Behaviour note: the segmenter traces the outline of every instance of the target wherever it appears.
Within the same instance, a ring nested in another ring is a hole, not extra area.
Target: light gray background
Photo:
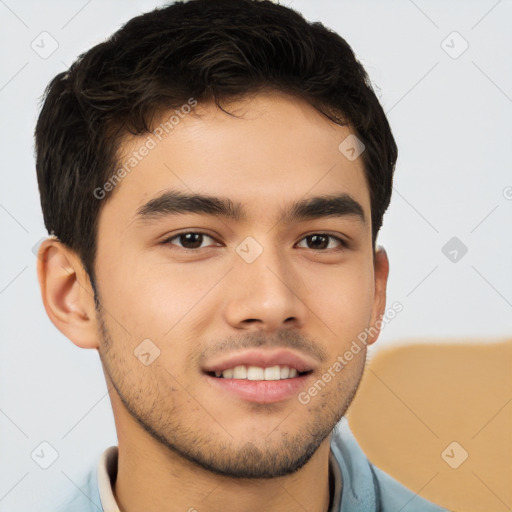
[[[378,241],[387,248],[391,266],[388,294],[389,305],[399,300],[404,310],[386,326],[374,350],[394,344],[419,339],[449,341],[496,340],[509,337],[512,331],[512,172],[511,168],[512,112],[512,2],[507,0],[451,1],[400,0],[388,1],[282,0],[312,20],[319,20],[345,37],[375,82],[399,146],[394,195]],[[0,0],[0,58],[1,154],[0,218],[2,233],[0,277],[0,512],[42,510],[40,502],[59,489],[64,492],[72,488],[108,444],[117,444],[113,418],[97,352],[77,349],[48,320],[40,299],[33,246],[46,234],[41,215],[33,158],[33,133],[40,95],[51,78],[71,64],[79,54],[105,38],[133,16],[163,3],[156,1],[30,1]],[[59,453],[57,460],[45,471],[31,459],[31,452],[45,440]],[[441,250],[454,235],[469,249],[454,263]],[[31,47],[32,42],[47,51],[52,44],[45,31],[59,44],[54,54],[43,60]],[[470,46],[458,57],[466,42]]]

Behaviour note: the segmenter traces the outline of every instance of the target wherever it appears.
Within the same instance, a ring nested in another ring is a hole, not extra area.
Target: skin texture
[[[119,441],[119,467],[114,492],[122,512],[204,510],[259,511],[326,510],[329,502],[328,457],[332,429],[345,412],[359,384],[366,357],[366,346],[306,405],[295,396],[272,404],[249,402],[212,386],[202,369],[213,357],[255,347],[264,350],[286,347],[313,360],[315,368],[301,391],[307,390],[348,349],[361,331],[374,325],[384,312],[388,265],[386,253],[382,248],[373,253],[371,240],[370,197],[360,157],[351,162],[337,148],[351,130],[331,122],[306,103],[277,92],[266,92],[224,106],[234,117],[211,105],[200,105],[159,142],[117,186],[112,197],[105,203],[99,217],[98,250],[95,268],[101,308],[95,309],[92,287],[77,255],[54,239],[41,245],[38,271],[44,304],[51,321],[77,346],[99,350],[110,394]],[[141,221],[136,214],[141,205],[169,189],[226,197],[242,204],[248,217],[242,221],[190,213]],[[292,202],[321,194],[347,193],[361,205],[367,221],[363,223],[354,216],[333,217],[289,223],[281,222],[278,212]],[[235,249],[247,236],[253,237],[264,251],[250,264]],[[144,365],[133,353],[145,338],[158,347],[159,355],[149,366]],[[195,240],[197,249],[185,250],[178,233],[204,231],[209,235]],[[312,244],[308,236],[326,232],[349,242],[347,249],[329,237],[322,246]],[[122,147],[121,164],[148,136],[126,139]]]

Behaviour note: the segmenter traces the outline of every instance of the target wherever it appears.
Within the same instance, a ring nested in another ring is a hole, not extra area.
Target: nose
[[[287,328],[299,329],[305,324],[308,313],[308,308],[304,302],[306,293],[304,285],[300,277],[289,262],[277,251],[267,247],[256,260],[250,263],[237,256],[235,267],[230,274],[230,283],[228,289],[223,291],[228,295],[224,313],[227,322],[233,327],[237,329],[251,330],[256,329],[269,332]]]

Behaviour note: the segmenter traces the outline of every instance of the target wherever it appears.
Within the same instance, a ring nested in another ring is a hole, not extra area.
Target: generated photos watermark
[[[323,374],[320,378],[316,380],[312,386],[298,395],[298,399],[301,404],[306,405],[310,403],[311,399],[319,394],[343,369],[362,349],[362,347],[367,345],[369,338],[375,336],[403,310],[403,306],[400,302],[396,301],[385,312],[381,319],[376,321],[374,325],[365,329],[358,334],[357,339],[353,340],[351,345],[344,353],[339,355],[336,360]]]
[[[192,110],[198,103],[192,96],[187,102],[177,109],[175,109],[172,115],[164,122],[159,124],[136,150],[132,152],[123,165],[114,171],[110,178],[100,187],[94,189],[93,194],[96,199],[101,200],[105,198],[108,192],[110,192],[155,148],[165,135],[169,134]]]

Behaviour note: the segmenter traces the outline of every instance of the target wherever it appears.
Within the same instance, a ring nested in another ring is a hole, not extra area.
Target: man
[[[367,345],[376,341],[386,306],[387,255],[375,242],[390,198],[397,151],[391,130],[365,73],[345,41],[318,23],[310,24],[293,10],[264,0],[193,0],[176,3],[133,19],[108,40],[91,49],[50,83],[36,129],[37,172],[45,223],[51,237],[40,247],[38,273],[45,308],[52,322],[78,347],[98,349],[109,390],[118,436],[118,446],[107,449],[85,485],[62,506],[67,511],[103,510],[128,512],[183,511],[432,511],[441,509],[415,495],[368,462],[344,422],[340,423],[357,389],[364,369]],[[354,358],[342,363],[339,359],[370,326],[371,336],[353,350]]]

